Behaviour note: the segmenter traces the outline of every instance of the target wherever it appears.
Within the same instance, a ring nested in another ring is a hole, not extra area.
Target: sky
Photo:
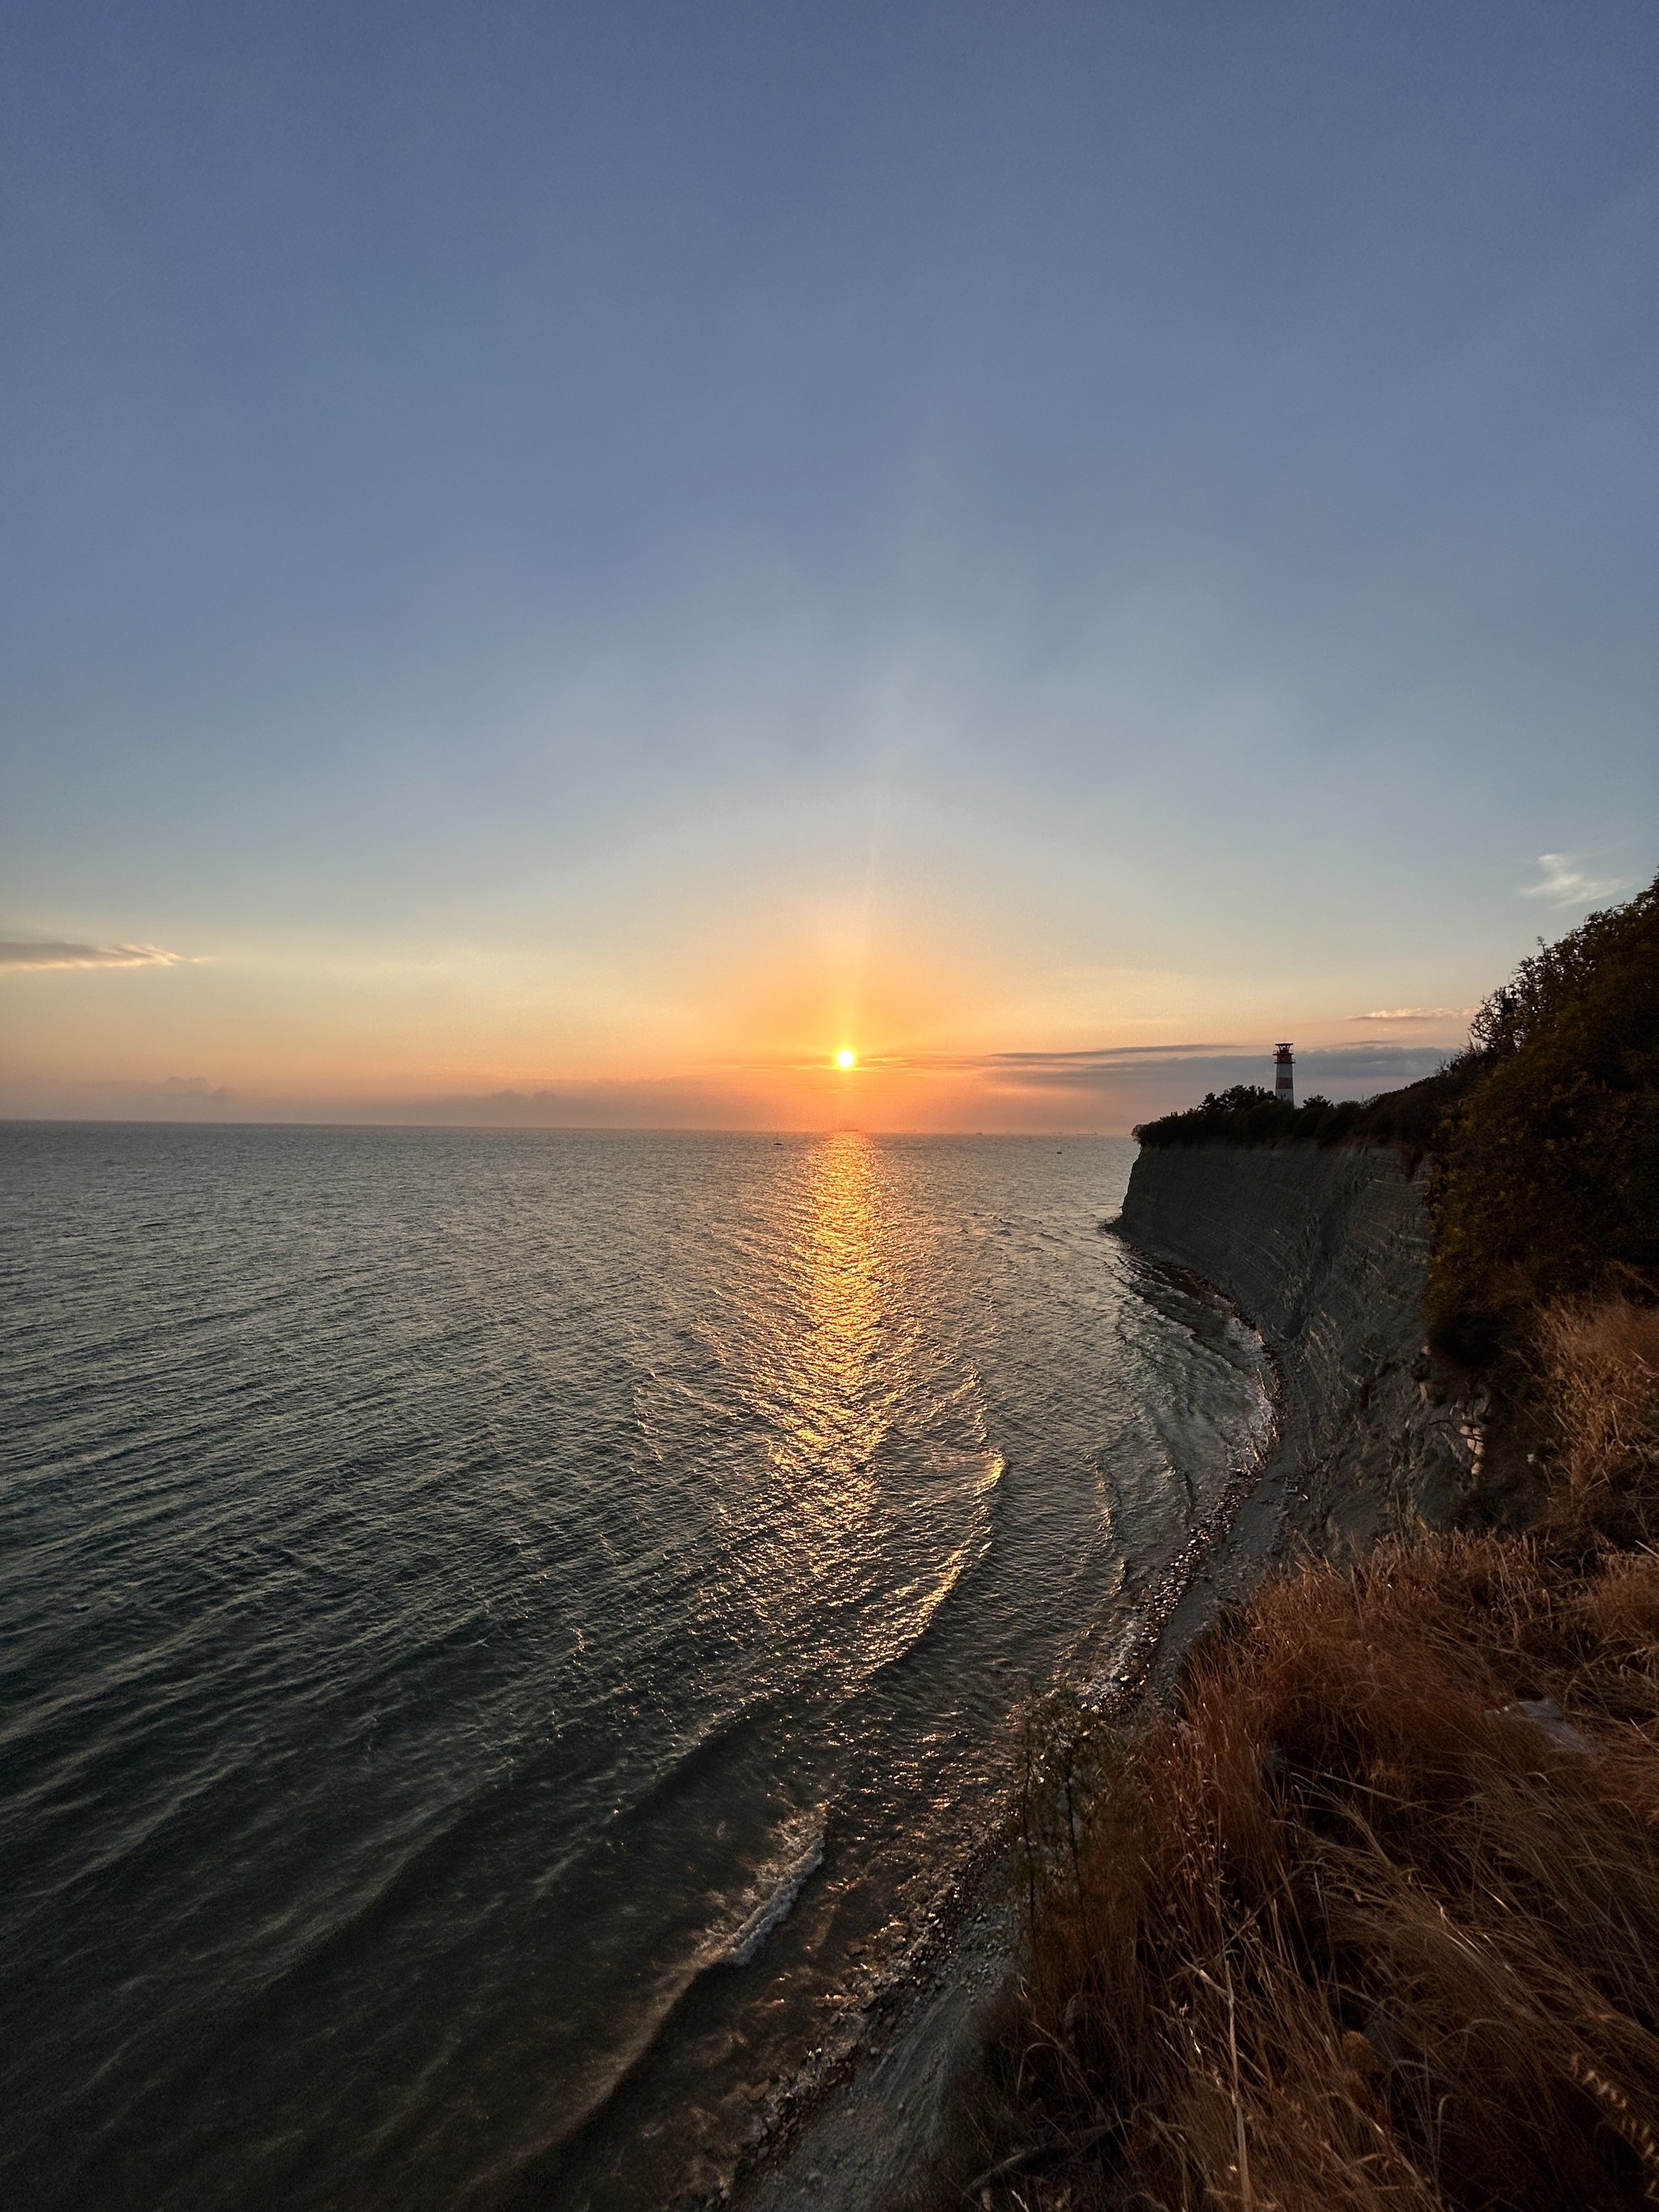
[[[1649,880],[1659,861],[1659,15],[1647,0],[1126,5],[913,0],[319,5],[10,3],[0,42],[0,1115],[706,1127],[1118,1130],[1225,1080],[1267,1080],[1272,1042],[1295,1040],[1303,1088],[1358,1097],[1431,1070],[1520,957]]]

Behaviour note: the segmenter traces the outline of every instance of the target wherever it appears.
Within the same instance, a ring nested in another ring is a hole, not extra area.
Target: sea
[[[719,2191],[810,2066],[853,2039],[1003,1808],[1023,1712],[1057,1682],[1108,1685],[1127,1662],[1173,1568],[1261,1443],[1268,1406],[1261,1346],[1216,1298],[1156,1272],[1109,1232],[1134,1153],[1129,1140],[26,1124],[0,1124],[0,2201],[25,2212],[547,2207],[649,2212]]]

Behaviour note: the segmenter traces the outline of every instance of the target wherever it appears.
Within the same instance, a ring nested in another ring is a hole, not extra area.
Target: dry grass
[[[1606,1484],[1651,1464],[1659,1449],[1659,1307],[1613,1298],[1563,1302],[1543,1310],[1534,1331],[1548,1396],[1561,1432],[1565,1474],[1572,1492]]]
[[[1383,1551],[1349,1573],[1310,1565],[1194,1650],[1175,1711],[1135,1739],[1119,1738],[1078,1706],[1052,1706],[1036,1724],[1024,1842],[1033,1940],[1012,2143],[1048,2141],[1048,2170],[1010,2172],[986,2193],[1029,2211],[1109,2203],[1333,2212],[1334,2207],[1600,2207],[1659,2200],[1659,1553],[1611,1544],[1598,1505],[1654,1488],[1652,1316],[1601,1309],[1559,1314],[1545,1338],[1572,1488],[1545,1530],[1526,1538],[1459,1535]],[[1571,1725],[1551,1729],[1519,1706],[1553,1698]],[[1086,2156],[1063,2153],[1095,2131]]]

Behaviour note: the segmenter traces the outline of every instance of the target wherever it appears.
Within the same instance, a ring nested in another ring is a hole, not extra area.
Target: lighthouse
[[[1288,1042],[1279,1042],[1275,1048],[1275,1095],[1278,1101],[1294,1107],[1293,1055],[1292,1044]]]

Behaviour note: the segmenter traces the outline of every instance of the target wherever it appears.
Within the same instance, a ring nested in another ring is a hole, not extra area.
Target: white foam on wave
[[[825,1832],[822,1824],[815,1826],[805,1844],[788,1862],[763,1899],[749,1915],[722,1950],[720,1963],[735,1966],[747,1966],[757,1957],[777,1927],[787,1917],[805,1883],[823,1863]]]

